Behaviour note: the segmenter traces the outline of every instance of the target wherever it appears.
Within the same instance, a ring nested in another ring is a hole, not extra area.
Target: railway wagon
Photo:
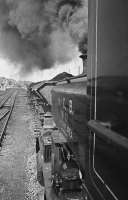
[[[83,177],[84,176],[86,167],[85,165],[86,161],[85,160],[86,158],[84,154],[85,150],[85,144],[86,140],[85,133],[89,134],[88,133],[88,129],[87,125],[89,114],[89,99],[87,95],[87,79],[86,74],[85,76],[74,78],[67,81],[58,82],[58,84],[53,89],[51,95],[52,93],[52,111],[56,125],[57,125],[67,138],[68,144],[74,153],[77,158],[81,163],[81,169],[83,173]]]

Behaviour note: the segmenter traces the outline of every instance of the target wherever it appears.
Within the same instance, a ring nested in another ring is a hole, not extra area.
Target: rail
[[[3,106],[8,99],[12,96],[12,92],[7,93],[5,96],[4,96],[0,102],[0,108],[3,107]]]
[[[1,113],[0,111],[0,120],[1,120],[9,113],[9,109],[5,109],[4,111],[3,109]]]
[[[6,129],[10,118],[14,107],[16,96],[17,92],[16,92],[12,94],[12,96],[9,97],[12,97],[13,95],[13,100],[12,104],[10,106],[10,110],[9,110],[7,114],[6,112],[7,117],[5,118],[4,125],[1,132],[0,139],[0,146],[1,146],[3,138],[5,134]],[[5,116],[5,115],[1,118],[3,119]]]

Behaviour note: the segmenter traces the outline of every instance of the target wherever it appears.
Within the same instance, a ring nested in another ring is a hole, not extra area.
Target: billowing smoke
[[[87,25],[88,21],[87,4],[87,0],[0,0],[0,55],[8,59],[14,63],[20,64],[21,68],[21,73],[24,74],[31,72],[33,68],[46,69],[52,67],[56,63],[65,63],[73,59],[73,57],[77,55],[79,50],[78,47],[82,39],[87,37]]]

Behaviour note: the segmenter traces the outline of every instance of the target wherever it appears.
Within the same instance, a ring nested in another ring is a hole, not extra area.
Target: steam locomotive
[[[73,78],[68,78],[64,80],[56,82],[46,82],[40,87],[36,91],[40,97],[45,99],[45,109],[52,111],[53,117],[57,127],[62,134],[66,137],[66,144],[75,157],[75,161],[79,163],[79,169],[81,172],[83,181],[82,186],[86,192],[86,199],[105,200],[123,200],[128,199],[128,192],[127,188],[128,182],[128,129],[128,120],[127,116],[128,110],[128,60],[127,51],[128,41],[127,32],[128,34],[127,17],[128,4],[126,1],[112,0],[95,0],[97,1],[89,0],[89,18],[87,66],[87,73]]]

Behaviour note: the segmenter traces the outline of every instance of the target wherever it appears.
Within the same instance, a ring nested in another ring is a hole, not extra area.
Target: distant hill
[[[62,72],[64,73],[61,73],[57,75],[52,79],[50,80],[53,81],[58,81],[62,80],[66,78],[70,78],[74,76],[73,75],[66,72]]]

